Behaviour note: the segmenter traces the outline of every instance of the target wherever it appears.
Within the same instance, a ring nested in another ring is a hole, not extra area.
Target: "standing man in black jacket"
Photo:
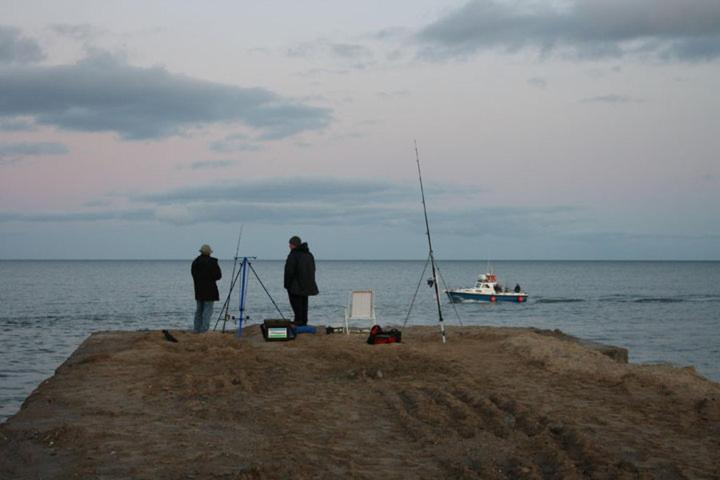
[[[193,278],[196,304],[196,309],[194,319],[194,332],[199,333],[208,331],[210,321],[213,311],[214,302],[219,300],[219,294],[216,282],[221,279],[221,271],[216,258],[210,256],[212,250],[209,245],[205,244],[200,248],[200,254],[193,262],[191,268],[191,273]]]
[[[315,264],[313,255],[310,252],[307,243],[302,243],[298,236],[292,236],[289,241],[290,252],[286,261],[284,273],[284,288],[288,290],[289,300],[294,313],[294,323],[297,325],[306,325],[308,321],[308,296],[316,295],[319,293],[315,278]]]

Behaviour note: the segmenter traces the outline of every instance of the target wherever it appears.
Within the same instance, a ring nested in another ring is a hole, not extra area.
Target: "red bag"
[[[366,342],[371,345],[376,344],[401,343],[401,332],[396,329],[392,329],[388,331],[383,331],[379,325],[374,325],[371,329],[370,334]]]

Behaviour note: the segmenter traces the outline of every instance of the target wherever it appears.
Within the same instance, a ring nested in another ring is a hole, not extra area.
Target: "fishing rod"
[[[222,330],[224,333],[226,323],[229,318],[229,308],[231,296],[233,290],[237,279],[235,274],[239,257],[239,248],[243,231],[243,225],[241,225],[236,246],[236,252],[234,257],[233,272],[232,270],[231,281],[229,291],[219,315],[213,328],[215,331],[220,320],[224,316],[223,326]]]
[[[414,140],[415,146],[416,160],[418,172],[425,221],[427,238],[428,238],[429,256],[432,272],[432,276],[438,313],[438,319],[440,327],[443,345],[446,342],[446,337],[444,325],[438,284],[437,279],[437,272],[432,245],[428,218],[422,178],[419,158],[419,154],[416,140]]]

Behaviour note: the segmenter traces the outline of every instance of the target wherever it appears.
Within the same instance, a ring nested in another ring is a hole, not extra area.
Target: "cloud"
[[[177,225],[185,225],[195,223],[197,223],[197,212],[192,212],[191,209],[186,206],[176,205],[171,205],[167,206],[160,206],[155,211],[155,218],[160,221]]]
[[[260,150],[260,146],[253,142],[250,136],[242,133],[227,135],[227,136],[220,140],[213,141],[208,145],[211,150],[222,153],[248,151],[256,151]]]
[[[36,62],[43,60],[46,56],[39,45],[34,39],[23,37],[20,31],[16,28],[5,26],[0,26],[0,64],[4,63],[13,64],[22,64]]]
[[[371,227],[375,229],[399,229],[424,234],[424,224],[421,207],[417,205],[385,204],[354,204],[350,202],[328,203],[266,203],[218,201],[209,203],[197,202],[181,204],[156,205],[150,208],[52,213],[0,213],[0,222],[47,223],[122,221],[159,222],[177,225],[191,225],[207,223],[239,223],[273,225],[297,225]],[[541,235],[560,235],[568,225],[574,225],[576,221],[573,216],[557,212],[561,209],[529,207],[524,209],[488,208],[469,209],[459,213],[438,209],[432,211],[430,217],[432,234],[477,238],[488,237],[510,237],[525,238]]]
[[[711,61],[717,59],[720,55],[720,38],[716,35],[712,36],[707,36],[700,38],[683,39],[673,43],[661,51],[661,57],[667,60],[682,59],[701,61]]]
[[[256,131],[262,140],[282,139],[307,130],[320,130],[331,122],[331,111],[286,98],[264,88],[246,88],[216,83],[171,73],[161,67],[145,68],[131,66],[118,57],[96,53],[73,65],[19,67],[0,72],[0,116],[31,116],[36,124],[54,126],[61,129],[89,132],[115,132],[122,138],[131,140],[156,139],[184,133],[196,127],[208,124],[241,124]]]
[[[313,41],[300,43],[284,51],[285,55],[292,58],[300,58],[318,63],[325,63],[330,66],[319,68],[311,68],[299,74],[303,76],[321,74],[345,75],[360,70],[366,70],[378,65],[374,48],[358,43],[347,43],[335,42],[325,39],[318,39]]]
[[[531,84],[530,85],[541,89],[545,89],[547,86],[547,82],[545,79],[538,77],[528,78],[528,84]]]
[[[32,121],[22,118],[0,118],[0,131],[32,131],[36,128]]]
[[[54,24],[49,26],[49,29],[59,35],[71,38],[80,41],[87,41],[96,39],[99,36],[107,32],[106,31],[90,24]]]
[[[692,61],[717,59],[720,55],[720,3],[715,0],[570,0],[563,2],[502,2],[498,0],[472,0],[422,29],[417,33],[417,40],[428,48],[423,55],[438,58],[468,55],[479,51],[490,50],[513,53],[530,47],[545,55],[553,53],[569,54],[577,59],[593,59],[607,57],[620,57],[630,53],[653,54],[663,59]]]
[[[388,27],[375,32],[372,34],[372,38],[379,41],[383,42],[390,41],[404,41],[411,37],[412,37],[412,32],[405,27]]]
[[[302,177],[298,178],[277,178],[180,188],[160,193],[132,196],[129,200],[146,204],[173,213],[164,219],[187,224],[210,222],[228,223],[239,222],[270,224],[327,225],[367,226],[418,231],[424,229],[418,186],[413,183],[394,182],[378,179]],[[530,225],[549,225],[568,214],[569,209],[550,208],[546,209],[480,208],[467,210],[447,207],[453,202],[463,204],[485,190],[479,186],[428,184],[425,190],[428,197],[433,199],[433,208],[430,212],[438,231],[459,235],[476,235],[480,232],[488,233],[487,223],[512,223],[505,231],[527,231]],[[537,217],[548,217],[538,222]]]
[[[410,91],[406,89],[399,89],[401,90],[387,91],[383,91],[376,93],[379,97],[388,99],[393,98],[408,97],[406,96],[412,95]]]
[[[161,212],[160,217],[165,218],[185,219],[194,223],[208,221],[234,221],[240,213],[246,218],[258,221],[274,221],[339,222],[352,222],[369,216],[384,221],[390,215],[394,218],[403,218],[410,211],[419,212],[419,191],[416,185],[376,179],[327,178],[321,177],[284,177],[202,185],[168,190],[164,192],[126,196],[127,200],[136,204],[143,204],[143,212]],[[483,190],[475,186],[469,187],[431,184],[426,187],[426,195],[439,199],[449,196],[466,195],[467,191],[475,193]],[[87,214],[89,220],[99,220],[103,213],[92,211],[66,217],[73,221]],[[13,219],[30,221],[50,218],[46,214],[13,216]],[[116,218],[118,212],[105,209],[105,213],[111,218]],[[66,218],[62,216],[51,216],[58,219]]]
[[[9,164],[14,163],[25,157],[34,156],[57,155],[62,155],[70,152],[65,145],[55,142],[39,142],[35,143],[27,142],[17,142],[15,143],[0,143],[0,164]]]
[[[418,187],[414,184],[401,183],[375,179],[356,179],[299,177],[295,178],[275,178],[178,188],[158,193],[139,195],[126,195],[124,199],[139,207],[119,209],[106,208],[111,203],[106,197],[85,202],[86,210],[63,212],[0,212],[0,222],[92,222],[117,220],[163,222],[175,224],[222,223],[244,222],[270,224],[341,225],[400,227],[413,230],[421,223],[422,212]],[[462,198],[463,202],[483,189],[476,186],[464,186],[431,184],[426,186],[426,194],[439,204],[449,198]]]
[[[627,245],[630,242],[635,242],[642,245],[652,245],[662,241],[674,241],[678,243],[684,242],[707,241],[713,241],[720,240],[720,235],[709,233],[696,234],[692,233],[645,233],[614,231],[593,231],[589,232],[571,232],[564,235],[566,239],[582,243],[602,242],[600,243],[619,243]]]
[[[150,208],[88,211],[18,213],[20,212],[0,212],[0,223],[17,222],[21,223],[130,221],[170,223],[176,225],[186,225],[206,223],[232,223],[279,224],[317,225],[321,226],[336,225],[369,225],[380,226],[395,218],[404,218],[407,212],[381,206],[371,209],[356,205],[308,204],[304,205],[221,201],[222,202],[156,205]]]
[[[372,57],[372,51],[366,47],[362,45],[356,44],[338,43],[334,43],[329,45],[329,47],[334,54],[340,57],[347,58],[353,58]]]
[[[208,223],[242,223],[272,225],[287,225],[344,226],[402,230],[422,234],[425,229],[418,188],[415,184],[373,179],[309,178],[275,178],[216,185],[208,185],[174,189],[160,193],[128,196],[128,200],[143,206],[122,210],[108,209],[58,213],[0,213],[0,222],[91,222],[120,220],[169,223],[177,226]],[[588,213],[572,206],[532,207],[466,207],[471,194],[484,191],[476,186],[436,185],[426,187],[426,195],[434,200],[429,211],[432,232],[444,235],[478,237],[553,235],[587,221]],[[463,207],[450,206],[453,201]]]
[[[332,57],[350,60],[354,60],[373,57],[373,51],[369,48],[363,45],[355,43],[346,43],[332,42],[325,39],[319,39],[312,42],[304,42],[297,45],[286,50],[287,57],[300,57],[304,58],[311,57]]]
[[[277,204],[312,203],[326,202],[339,203],[369,203],[374,197],[379,202],[408,196],[413,190],[406,186],[380,180],[374,180],[300,177],[301,178],[277,178],[180,188],[160,193],[133,196],[132,200],[163,205],[171,204],[234,202]]]
[[[0,212],[0,222],[30,222],[34,223],[57,222],[86,222],[115,220],[136,221],[151,220],[155,218],[155,211],[150,209],[135,209],[133,210],[113,210],[70,212],[46,212],[32,213]]]
[[[94,208],[97,207],[107,207],[111,205],[112,201],[106,198],[101,198],[99,199],[94,199],[83,203],[83,206],[88,207]]]
[[[218,202],[207,204],[170,205],[161,206],[156,209],[156,219],[170,223],[184,225],[203,223],[247,223],[273,225],[295,224],[300,225],[332,226],[349,225],[347,226],[372,225],[377,227],[388,224],[389,219],[400,218],[402,214],[395,209],[381,206],[371,209],[353,205],[311,204],[301,205],[249,203],[243,202]]]
[[[206,160],[204,161],[197,161],[190,164],[190,169],[194,170],[207,169],[219,169],[228,167],[238,163],[233,160]]]
[[[567,205],[534,207],[511,207],[503,206],[456,209],[438,214],[432,215],[433,231],[438,233],[472,237],[493,236],[526,238],[537,235],[553,235],[584,222],[588,214],[583,208]]]
[[[599,96],[581,99],[580,102],[583,103],[604,103],[613,104],[636,103],[642,103],[642,100],[634,99],[630,97],[624,95],[612,94],[607,95]]]

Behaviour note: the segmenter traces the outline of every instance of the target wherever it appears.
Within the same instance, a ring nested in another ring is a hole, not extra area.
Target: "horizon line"
[[[720,259],[634,259],[602,258],[552,259],[510,259],[506,258],[498,259],[436,259],[436,261],[449,262],[560,262],[720,262]],[[31,261],[46,261],[50,262],[71,261],[75,262],[88,261],[164,261],[172,262],[179,261],[191,261],[196,257],[186,258],[0,258],[0,261],[14,262]],[[388,261],[403,262],[416,262],[427,261],[427,258],[339,258],[315,259],[319,262],[361,261],[366,262],[384,262]],[[254,258],[253,261],[284,261],[286,258]],[[226,258],[214,257],[221,261],[234,261],[236,258]]]

